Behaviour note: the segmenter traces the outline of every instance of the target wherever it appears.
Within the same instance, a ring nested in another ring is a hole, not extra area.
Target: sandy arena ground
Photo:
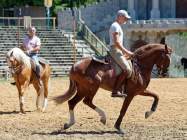
[[[135,97],[131,104],[123,121],[121,127],[125,129],[125,134],[123,135],[117,133],[113,126],[118,116],[123,100],[118,98],[111,98],[109,92],[100,89],[94,99],[94,103],[104,110],[107,116],[107,125],[100,123],[98,114],[85,105],[81,102],[77,105],[75,114],[76,116],[76,124],[67,130],[63,130],[63,124],[68,121],[69,116],[67,102],[61,105],[56,106],[51,100],[49,103],[46,113],[37,112],[35,106],[36,94],[31,85],[25,95],[25,106],[26,114],[19,114],[19,106],[17,88],[9,84],[9,82],[3,81],[0,82],[0,127],[0,140],[13,140],[11,139],[20,140],[24,139],[27,140],[50,140],[73,139],[85,140],[89,139],[94,140],[120,140],[124,139],[133,140],[140,140],[144,139],[149,140],[167,140],[187,140],[187,79],[183,78],[184,79],[152,79],[148,88],[152,91],[156,92],[159,95],[160,99],[157,110],[150,118],[146,119],[144,117],[145,112],[149,110],[152,104],[153,99],[148,97],[139,96]],[[51,91],[49,97],[53,97],[61,94],[68,88],[69,82],[66,77],[63,79],[51,79]]]

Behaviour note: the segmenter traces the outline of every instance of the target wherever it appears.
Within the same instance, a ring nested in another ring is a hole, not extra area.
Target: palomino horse
[[[29,84],[33,84],[34,87],[37,92],[37,96],[36,105],[37,109],[40,110],[39,103],[39,97],[41,97],[43,93],[44,94],[44,98],[42,110],[40,111],[44,112],[47,106],[48,87],[48,84],[50,76],[50,68],[49,64],[47,64],[41,63],[42,67],[41,78],[42,84],[41,86],[37,77],[36,78],[36,74],[32,69],[31,64],[31,59],[19,48],[14,48],[10,50],[9,50],[6,57],[7,57],[7,62],[11,71],[12,74],[15,80],[19,95],[20,109],[21,113],[25,113],[24,108],[24,96],[23,96],[25,91],[29,85]]]
[[[110,64],[102,63],[96,61],[90,57],[88,57],[74,64],[71,69],[69,76],[70,82],[69,88],[64,94],[54,98],[54,99],[57,104],[62,103],[68,100],[69,110],[70,116],[69,123],[64,124],[64,129],[66,129],[73,125],[75,122],[74,112],[74,108],[78,102],[80,102],[83,98],[83,102],[98,113],[100,117],[100,121],[104,124],[106,123],[106,117],[104,112],[98,107],[92,103],[92,101],[99,87],[112,92],[116,78],[116,77],[112,69]],[[117,130],[121,133],[123,133],[123,131],[120,127],[123,118],[127,110],[129,105],[134,97],[135,95],[149,96],[154,98],[154,101],[152,105],[151,110],[145,113],[145,118],[147,118],[156,110],[159,100],[158,96],[154,93],[146,89],[150,81],[152,68],[153,69],[154,64],[160,69],[164,70],[168,68],[170,63],[170,55],[172,51],[169,47],[159,44],[148,44],[139,48],[134,52],[133,63],[133,73],[129,79],[124,81],[126,89],[122,89],[127,91],[127,96],[124,101],[118,118],[114,125]],[[75,95],[72,99],[71,97],[75,94]]]

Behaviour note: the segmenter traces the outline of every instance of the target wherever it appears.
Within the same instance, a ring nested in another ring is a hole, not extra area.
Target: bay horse
[[[62,95],[53,98],[56,103],[59,104],[64,102],[68,100],[69,111],[70,115],[69,123],[64,123],[64,129],[66,129],[73,125],[75,122],[74,109],[78,102],[80,102],[83,98],[83,103],[87,105],[98,113],[100,117],[100,121],[104,124],[106,123],[106,116],[103,110],[92,103],[93,99],[97,92],[100,87],[111,92],[114,87],[114,84],[117,77],[112,70],[111,65],[97,61],[91,57],[87,57],[79,61],[73,65],[70,71],[69,76],[70,82],[69,89]],[[155,112],[158,104],[159,98],[155,93],[150,91],[146,89],[148,87],[151,77],[151,73],[154,65],[156,65],[160,70],[164,70],[168,68],[170,63],[170,57],[172,49],[166,45],[158,44],[147,44],[139,48],[134,52],[134,56],[132,60],[133,62],[133,73],[129,79],[128,78],[126,82],[124,81],[126,88],[122,90],[127,90],[127,96],[124,101],[121,109],[120,114],[114,126],[118,131],[120,133],[124,133],[120,126],[123,118],[128,108],[128,107],[132,100],[136,95],[149,96],[154,98],[154,100],[150,111],[145,112],[145,118],[147,118],[154,112]]]
[[[33,86],[35,89],[37,93],[36,105],[37,109],[37,110],[41,110],[43,112],[44,112],[47,106],[48,89],[48,85],[50,77],[50,74],[51,70],[49,64],[40,62],[42,71],[41,72],[41,76],[42,86],[40,83],[37,77],[35,72],[32,67],[34,66],[33,62],[32,62],[30,57],[25,54],[20,48],[15,47],[15,48],[10,49],[7,53],[6,58],[10,71],[16,82],[16,86],[19,94],[20,112],[23,113],[25,113],[24,108],[24,94],[27,88],[30,84],[33,84]],[[41,109],[39,105],[39,99],[44,95],[43,107]]]

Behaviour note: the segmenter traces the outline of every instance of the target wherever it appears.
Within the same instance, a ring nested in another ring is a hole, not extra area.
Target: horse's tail
[[[64,94],[53,98],[53,99],[56,103],[57,104],[61,104],[70,99],[74,94],[76,90],[76,82],[70,78],[70,83],[69,88]]]

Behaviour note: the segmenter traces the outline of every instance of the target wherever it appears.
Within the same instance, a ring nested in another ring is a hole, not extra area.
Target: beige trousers
[[[111,46],[110,49],[110,54],[115,61],[115,63],[117,63],[125,72],[126,70],[129,76],[130,76],[132,72],[131,64],[130,64],[123,54],[121,50],[118,49],[113,46]]]

